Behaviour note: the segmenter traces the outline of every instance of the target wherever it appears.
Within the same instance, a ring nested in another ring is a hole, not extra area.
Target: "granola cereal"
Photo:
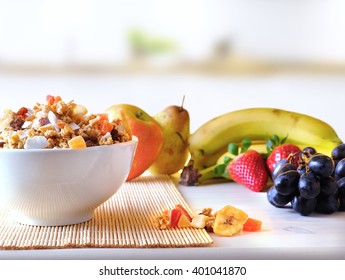
[[[54,96],[48,95],[46,104],[37,103],[31,108],[22,107],[16,112],[6,109],[0,120],[0,149],[26,149],[49,148],[76,148],[69,143],[77,142],[71,140],[77,137],[81,140],[83,145],[78,144],[78,148],[95,146],[108,145],[130,141],[132,137],[131,133],[122,119],[109,120],[107,114],[87,114],[88,110],[84,106],[77,104],[73,101],[65,102],[58,96]]]
[[[207,216],[208,218],[205,224],[205,229],[209,232],[213,232],[214,221],[215,221],[216,216],[217,212],[213,213],[212,214],[213,209],[211,208],[204,208],[201,213],[203,215]]]
[[[170,218],[169,213],[168,211],[164,211],[162,215],[159,216],[154,219],[154,227],[158,229],[163,230],[168,229],[170,226]]]

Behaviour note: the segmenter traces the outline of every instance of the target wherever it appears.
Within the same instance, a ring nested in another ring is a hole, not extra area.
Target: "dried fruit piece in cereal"
[[[98,114],[100,117],[100,119],[98,123],[100,133],[102,134],[100,135],[104,135],[108,133],[112,132],[114,126],[109,122],[108,114]]]
[[[48,95],[46,97],[47,104],[51,106],[62,100],[60,96],[56,96]]]
[[[25,144],[24,147],[26,149],[41,149],[45,148],[49,146],[49,143],[47,139],[43,136],[35,136],[33,137],[28,139]]]
[[[77,136],[68,141],[68,144],[70,148],[74,149],[87,148],[86,143],[83,137],[81,136]]]

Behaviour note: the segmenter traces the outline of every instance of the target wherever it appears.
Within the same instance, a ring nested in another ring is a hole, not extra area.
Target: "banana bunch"
[[[202,169],[206,177],[212,177],[212,171],[216,165],[226,157],[229,143],[237,143],[240,145],[241,141],[246,138],[251,140],[253,145],[258,147],[259,151],[264,148],[267,140],[273,135],[277,135],[282,138],[287,136],[287,142],[294,144],[303,149],[308,146],[314,147],[318,152],[330,155],[332,150],[342,142],[333,127],[321,120],[305,114],[274,108],[248,108],[229,112],[214,118],[204,124],[193,133],[190,137],[189,149],[191,156],[191,160],[187,168],[200,171]]]
[[[214,164],[217,160],[227,149],[229,143],[239,143],[245,138],[251,139],[252,143],[265,143],[268,138],[275,134],[282,137],[288,136],[288,142],[304,148],[306,146],[312,146],[319,152],[329,154],[333,148],[342,142],[333,128],[328,124],[314,117],[299,113],[273,108],[250,108],[231,112],[219,116],[207,122],[198,129],[191,135],[189,148],[194,164],[194,168],[205,168]]]

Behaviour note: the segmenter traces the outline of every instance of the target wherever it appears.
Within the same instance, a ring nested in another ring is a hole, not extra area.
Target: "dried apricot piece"
[[[83,137],[81,136],[77,136],[68,141],[68,144],[70,148],[75,149],[86,148],[86,143]]]
[[[261,230],[262,222],[259,220],[251,218],[248,218],[246,222],[244,223],[243,227],[243,231],[247,231],[252,232],[260,231]]]

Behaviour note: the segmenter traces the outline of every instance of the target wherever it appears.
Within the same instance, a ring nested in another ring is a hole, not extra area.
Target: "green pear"
[[[159,155],[155,162],[149,167],[149,171],[153,174],[167,174],[169,175],[174,174],[181,170],[185,165],[189,157],[189,149],[188,149],[190,133],[190,119],[189,112],[181,106],[173,105],[167,107],[161,112],[154,116],[154,118],[161,126],[163,133],[163,145]]]

